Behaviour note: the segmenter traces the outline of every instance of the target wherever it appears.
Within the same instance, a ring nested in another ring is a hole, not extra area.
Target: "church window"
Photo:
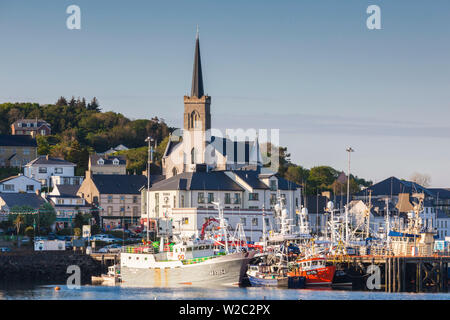
[[[196,163],[195,160],[195,148],[192,148],[191,153],[191,164],[195,164]]]

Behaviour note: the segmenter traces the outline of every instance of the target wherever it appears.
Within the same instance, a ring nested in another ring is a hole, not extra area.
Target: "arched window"
[[[189,128],[200,128],[201,126],[200,116],[198,112],[197,111],[193,111],[190,115]]]
[[[192,148],[191,153],[191,164],[195,164],[196,163],[195,160],[195,148]]]
[[[177,174],[177,169],[174,167],[172,170],[173,177],[174,176],[178,175]]]

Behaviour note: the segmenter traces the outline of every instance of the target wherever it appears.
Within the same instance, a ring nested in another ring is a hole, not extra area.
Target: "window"
[[[24,148],[23,151],[23,155],[29,155],[30,154],[30,150],[28,148]]]
[[[138,208],[139,207],[135,206],[134,205],[133,209],[132,213],[133,211],[133,215],[138,215]]]
[[[40,130],[41,135],[45,136],[46,135],[46,131],[44,130]]]
[[[181,202],[181,207],[183,208],[185,205],[184,199],[184,195],[182,195],[180,196]]]
[[[249,201],[257,201],[258,199],[258,195],[260,194],[256,193],[249,193]]]
[[[269,223],[269,218],[264,218],[265,223],[268,227]]]
[[[208,193],[208,203],[212,203],[214,200],[214,193]]]
[[[108,206],[107,209],[107,213],[110,217],[112,214],[113,207],[112,206]]]
[[[19,122],[18,125],[18,127],[22,127],[22,123]]]
[[[113,203],[113,196],[112,195],[108,195],[107,199],[107,203]]]
[[[27,193],[29,191],[34,191],[34,185],[27,185],[26,188]]]
[[[234,200],[233,204],[240,204],[241,202],[240,193],[235,193],[234,196]]]
[[[55,174],[62,174],[63,172],[63,168],[55,168],[54,170]]]
[[[45,167],[39,167],[38,172],[41,173],[47,173],[47,168]]]
[[[113,161],[113,165],[119,165],[119,161],[116,157]]]
[[[102,165],[104,164],[104,160],[103,159],[99,159],[97,162],[97,164]]]
[[[159,214],[159,193],[155,193],[155,212],[158,217]]]
[[[27,127],[30,127],[31,125],[31,123],[27,123]]]
[[[240,218],[240,222],[244,227],[246,224],[246,218],[242,217]]]
[[[125,196],[120,196],[120,202],[121,204],[125,203]]]
[[[198,203],[203,203],[201,204],[205,203],[204,194],[203,192],[199,192],[198,195]]]
[[[185,217],[183,218],[182,219],[182,224],[185,225],[189,224],[189,218]]]
[[[57,204],[64,204],[64,200],[62,199],[57,199]]]
[[[76,204],[82,205],[83,203],[83,199],[77,199],[76,202]]]
[[[3,190],[6,191],[14,191],[14,185],[12,184],[3,184]]]
[[[271,180],[270,183],[270,190],[272,191],[276,191],[277,189],[277,181],[275,180]]]
[[[277,199],[276,194],[273,194],[273,192],[270,196],[270,203],[271,205],[275,205],[277,201]]]
[[[138,197],[137,196],[133,196],[133,202],[134,204],[138,203]]]
[[[125,212],[125,206],[121,206],[120,208],[120,212],[121,214]]]
[[[230,193],[225,193],[225,204],[231,204],[231,197]]]
[[[258,218],[252,218],[252,226],[258,226]]]
[[[257,206],[249,206],[250,211],[251,210],[256,210],[260,208]]]

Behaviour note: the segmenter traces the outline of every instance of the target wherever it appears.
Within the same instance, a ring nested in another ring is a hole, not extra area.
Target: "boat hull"
[[[247,253],[236,253],[218,257],[201,263],[173,267],[157,268],[137,268],[122,266],[121,271],[122,286],[145,287],[184,287],[188,286],[201,287],[224,285],[239,285],[242,281],[247,269],[248,264],[254,253],[251,252]]]
[[[279,279],[275,278],[271,279],[263,278],[256,277],[248,275],[249,283],[250,281],[251,286],[275,287],[287,287],[288,285],[288,279],[287,277]]]
[[[331,286],[332,284],[336,268],[335,266],[326,266],[326,267],[310,270],[304,271],[306,270],[298,270],[294,273],[290,273],[289,276],[298,276],[305,277],[305,282],[306,286]]]

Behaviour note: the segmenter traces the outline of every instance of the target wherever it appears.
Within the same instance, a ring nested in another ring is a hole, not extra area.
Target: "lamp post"
[[[351,153],[355,151],[355,150],[350,147],[349,146],[346,150],[348,153],[348,166],[347,193],[347,203],[345,213],[345,239],[347,243],[349,239],[348,232],[348,216],[349,206],[350,186],[350,167]]]
[[[154,140],[153,138],[149,137],[145,138],[145,142],[148,142],[148,151],[147,172],[147,199],[146,203],[147,209],[147,232],[146,236],[147,238],[147,242],[149,242],[149,235],[150,221],[149,223],[150,217],[150,196],[149,198],[150,190],[149,192],[150,186],[150,167],[151,163],[153,160],[153,148],[151,144]]]

